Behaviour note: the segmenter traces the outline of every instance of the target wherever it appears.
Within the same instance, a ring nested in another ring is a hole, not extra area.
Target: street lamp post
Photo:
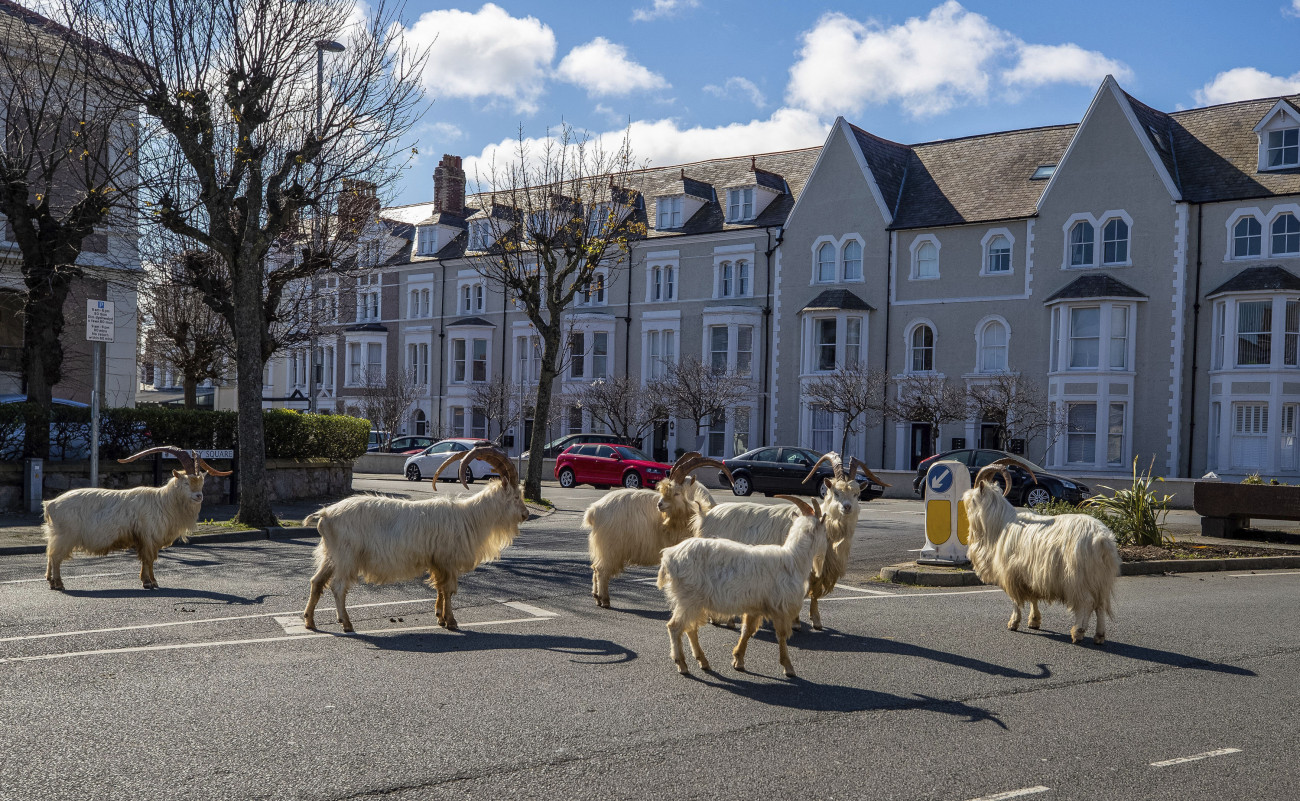
[[[324,52],[338,53],[345,50],[345,45],[331,40],[316,41],[317,55],[315,136],[320,137],[323,132],[323,104]],[[317,375],[319,368],[316,359],[317,343],[315,333],[315,321],[313,317],[311,324],[313,328],[309,348],[309,413],[318,412],[318,397]],[[319,206],[313,216],[312,239],[313,259],[320,245]],[[316,197],[319,205],[320,173],[320,163],[318,157],[316,175]],[[315,294],[313,290],[310,302],[316,302]]]

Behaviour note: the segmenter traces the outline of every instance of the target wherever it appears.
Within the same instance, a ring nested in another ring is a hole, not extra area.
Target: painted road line
[[[307,634],[309,630],[306,629],[304,620],[301,615],[280,615],[273,617],[273,620],[281,626],[286,634]]]
[[[881,590],[856,587],[840,583],[836,585],[836,589],[841,589],[849,591],[874,595],[892,595],[895,593]]]
[[[978,797],[969,801],[1000,801],[1027,796],[1049,791],[1051,788],[1043,786],[1035,786],[989,795]]]
[[[506,606],[536,617],[542,618],[557,617],[559,613],[548,610],[522,602],[516,601],[507,601],[502,604]]]
[[[1236,574],[1228,574],[1233,577],[1275,576],[1300,575],[1300,571],[1266,571],[1265,572]]]
[[[209,648],[227,646],[303,640],[337,636],[346,637],[351,635],[328,632],[310,632],[302,634],[293,634],[271,637],[156,645],[100,649],[31,656],[0,658],[0,664],[39,661],[47,661],[88,656]],[[528,623],[550,620],[554,615],[543,617],[530,617],[495,620],[460,624],[460,628],[475,628],[516,623]],[[367,634],[399,633],[439,629],[441,625],[429,625],[412,627],[377,629],[360,632]]]
[[[1001,588],[987,588],[989,589],[966,590],[943,592],[905,593],[883,593],[879,595],[862,595],[831,597],[824,597],[819,600],[819,603],[867,600],[875,600],[887,598],[900,598],[933,597],[943,598],[953,596],[972,594],[1001,593]]]
[[[231,621],[295,615],[301,617],[301,613],[276,612],[254,614],[134,625],[129,626],[14,636],[0,639],[0,643],[25,640],[58,638],[93,634],[110,633]],[[351,609],[424,603],[434,603],[436,599],[432,598],[386,602],[377,602],[349,605]],[[334,607],[318,607],[317,612],[333,611]]]
[[[1232,754],[1241,752],[1241,749],[1233,748],[1223,748],[1194,755],[1149,763],[1154,767],[1164,767],[1197,761],[1213,757]]]

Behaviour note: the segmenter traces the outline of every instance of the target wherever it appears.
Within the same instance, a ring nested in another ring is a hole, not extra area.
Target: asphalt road
[[[561,500],[562,511],[528,523],[501,561],[464,576],[454,602],[463,634],[435,627],[432,592],[419,583],[354,589],[348,600],[358,635],[343,636],[323,600],[318,635],[299,626],[311,571],[312,540],[199,545],[165,550],[156,571],[163,590],[141,591],[131,555],[78,559],[64,566],[66,594],[47,590],[40,556],[7,557],[0,568],[0,799],[682,798],[968,799],[1295,799],[1300,772],[1294,677],[1300,674],[1299,573],[1209,574],[1119,579],[1117,612],[1106,647],[1070,645],[1066,610],[1048,606],[1042,632],[1007,632],[1008,602],[996,589],[924,590],[865,582],[871,565],[892,562],[920,543],[919,518],[873,502],[855,545],[855,573],[823,608],[827,631],[796,633],[790,651],[799,679],[782,679],[771,634],[760,633],[748,651],[748,675],[730,669],[734,632],[709,628],[700,638],[717,671],[679,677],[668,658],[665,605],[649,568],[635,569],[612,583],[613,610],[598,609],[592,600],[578,509],[599,491],[578,490]],[[426,486],[387,482],[378,491],[421,494]]]

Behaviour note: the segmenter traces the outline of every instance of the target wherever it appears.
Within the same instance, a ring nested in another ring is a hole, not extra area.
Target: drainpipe
[[[624,366],[624,379],[630,377],[630,343],[632,318],[631,314],[632,294],[632,270],[633,266],[630,252],[628,253],[629,264],[626,272],[627,286],[627,294],[625,315],[622,319],[625,325]]]
[[[778,227],[777,242],[773,243],[771,233],[772,227],[768,226],[765,231],[767,237],[766,262],[766,300],[763,309],[763,328],[764,358],[762,364],[762,404],[761,409],[760,440],[764,446],[772,444],[767,441],[769,426],[771,391],[769,374],[773,357],[771,349],[773,301],[772,281],[773,277],[773,254],[782,243],[784,235],[783,227]]]
[[[441,262],[443,272],[440,302],[438,342],[438,375],[437,430],[442,431],[441,427],[444,420],[443,411],[445,369],[444,357],[445,351],[445,335],[446,316],[445,301],[447,281],[448,266],[445,262]]]
[[[893,237],[892,232],[886,231],[887,248],[886,269],[887,278],[884,308],[884,351],[883,368],[885,376],[889,376],[889,363],[891,291],[894,278],[892,274],[892,251]],[[887,416],[882,414],[882,426],[881,459],[880,463],[881,469],[885,469],[886,451],[889,425]],[[887,399],[889,389],[887,380],[881,390]]]
[[[1191,345],[1191,385],[1189,394],[1188,425],[1189,438],[1185,477],[1192,477],[1192,468],[1194,452],[1194,444],[1198,351],[1198,342],[1202,265],[1202,231],[1203,205],[1197,202],[1196,266],[1195,272]]]

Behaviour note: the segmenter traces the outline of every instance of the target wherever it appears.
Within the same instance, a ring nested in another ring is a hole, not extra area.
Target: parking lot
[[[709,628],[700,638],[717,671],[679,677],[668,658],[665,605],[650,568],[637,568],[612,583],[613,610],[596,608],[576,509],[528,522],[501,560],[463,577],[454,603],[462,634],[436,628],[432,591],[418,583],[354,589],[348,599],[358,634],[342,635],[325,599],[318,613],[319,634],[301,628],[314,539],[200,545],[165,550],[156,571],[163,590],[143,592],[132,555],[77,559],[65,567],[66,594],[46,589],[41,556],[7,557],[0,565],[0,721],[7,740],[0,775],[4,798],[519,798],[773,797],[818,790],[828,798],[973,799],[1016,791],[1045,798],[1282,798],[1297,775],[1292,746],[1298,728],[1292,687],[1300,641],[1289,619],[1300,598],[1300,573],[1125,578],[1118,583],[1118,614],[1105,649],[1068,643],[1068,612],[1049,606],[1041,632],[1006,632],[1009,604],[996,589],[930,590],[869,582],[871,566],[916,543],[917,524],[887,520],[888,501],[858,530],[854,570],[823,608],[826,631],[797,633],[790,642],[798,679],[782,679],[771,633],[760,633],[749,652],[746,675],[728,667],[735,632]],[[425,490],[393,482],[392,492]],[[563,508],[587,502],[573,494]]]

